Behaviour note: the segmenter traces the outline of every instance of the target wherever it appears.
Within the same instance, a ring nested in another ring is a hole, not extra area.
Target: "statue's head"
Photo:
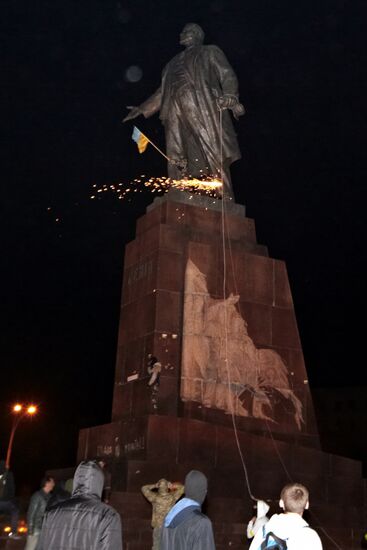
[[[180,34],[180,44],[186,47],[202,44],[204,40],[205,35],[203,29],[198,25],[194,23],[187,23],[183,29]]]

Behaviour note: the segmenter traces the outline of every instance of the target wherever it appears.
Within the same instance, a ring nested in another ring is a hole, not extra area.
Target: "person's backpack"
[[[265,537],[261,545],[259,550],[287,550],[288,548],[286,540],[282,539],[274,534],[272,531],[266,533],[266,529],[267,525],[265,524],[262,529],[263,529],[263,537]],[[301,528],[310,528],[306,525]]]
[[[263,550],[287,550],[288,546],[286,540],[282,539],[278,537],[272,532],[268,532],[266,535],[265,539],[262,543],[260,549]]]

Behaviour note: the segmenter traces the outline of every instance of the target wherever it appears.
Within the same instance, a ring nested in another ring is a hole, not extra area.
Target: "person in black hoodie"
[[[207,479],[204,474],[195,470],[191,470],[187,475],[185,479],[185,497],[176,503],[165,518],[161,535],[160,550],[215,550],[215,545],[211,521],[208,517],[201,512],[201,506],[205,499],[207,492]]]
[[[104,474],[100,467],[93,461],[83,461],[79,465],[75,473],[73,484],[73,490],[71,498],[65,500],[50,508],[46,513],[44,520],[37,550],[99,550],[122,550],[122,537],[120,515],[110,506],[100,501],[104,483]]]

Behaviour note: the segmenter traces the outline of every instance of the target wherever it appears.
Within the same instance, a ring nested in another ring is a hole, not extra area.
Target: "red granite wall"
[[[212,298],[220,300],[223,296],[223,252],[221,238],[221,212],[189,204],[176,203],[166,200],[155,206],[137,222],[137,237],[126,247],[113,409],[113,420],[135,417],[153,412],[151,388],[147,387],[147,354],[152,353],[163,363],[158,399],[158,414],[183,415],[226,424],[229,419],[220,410],[208,409],[196,403],[182,403],[180,397],[183,315],[186,264],[189,257],[206,276],[208,290]],[[227,279],[226,294],[240,294],[237,310],[247,323],[248,334],[257,349],[273,349],[288,368],[289,387],[303,406],[302,434],[315,444],[316,430],[312,404],[289,283],[284,262],[269,258],[266,248],[257,244],[254,221],[230,211],[226,216],[226,237]],[[299,431],[292,419],[292,406],[278,395],[272,411],[264,410],[275,416],[277,432],[287,434]],[[257,418],[240,418],[240,425],[247,429],[264,430],[264,423]]]

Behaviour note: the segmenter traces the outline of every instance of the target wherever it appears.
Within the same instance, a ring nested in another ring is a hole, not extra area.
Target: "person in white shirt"
[[[277,537],[285,541],[287,550],[318,550],[322,550],[322,543],[316,531],[309,527],[308,523],[302,517],[304,510],[309,508],[309,493],[306,487],[297,483],[292,483],[285,486],[282,490],[279,503],[284,512],[280,514],[274,514],[266,525],[257,532],[250,546],[250,550],[260,550],[263,542],[269,533],[273,533]]]

